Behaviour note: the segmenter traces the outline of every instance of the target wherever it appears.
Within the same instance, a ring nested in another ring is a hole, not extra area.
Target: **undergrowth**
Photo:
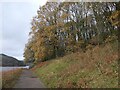
[[[118,43],[117,41],[110,43],[108,43],[104,46],[97,46],[91,49],[88,49],[85,53],[81,52],[74,53],[63,57],[41,63],[37,65],[33,68],[32,69],[37,75],[45,84],[47,87],[54,88],[117,88],[118,86],[118,45],[117,47]]]
[[[21,74],[22,70],[23,69],[16,69],[14,70],[6,71],[2,72],[2,88],[12,88],[15,84]]]

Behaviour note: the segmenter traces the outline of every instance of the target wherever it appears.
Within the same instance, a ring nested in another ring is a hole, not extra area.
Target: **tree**
[[[118,14],[113,15],[112,13],[117,12],[119,12],[115,10],[118,8],[118,4],[114,3],[106,2],[107,3],[99,2],[94,3],[90,2],[48,2],[43,6],[38,9],[37,14],[33,19],[31,23],[32,28],[31,26],[30,36],[29,40],[25,48],[24,56],[26,61],[29,61],[32,57],[32,61],[33,59],[35,64],[36,63],[65,55],[66,54],[73,53],[79,51],[80,48],[84,51],[85,51],[88,44],[97,45],[103,44],[105,41],[107,37],[114,35],[113,31],[117,31],[118,27],[110,20],[114,17],[118,17]],[[117,23],[119,22],[114,22]]]

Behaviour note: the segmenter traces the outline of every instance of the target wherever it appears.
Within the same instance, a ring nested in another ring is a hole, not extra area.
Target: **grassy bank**
[[[17,70],[13,70],[2,72],[2,88],[12,88],[15,84],[19,77],[21,73],[22,69],[15,69]]]
[[[59,58],[41,63],[37,65],[32,69],[37,75],[45,84],[47,87],[58,88],[114,88],[118,87],[118,45],[117,47],[118,43],[116,40],[115,42],[109,43],[104,46],[97,46],[91,49],[92,50],[88,49],[85,53],[81,52],[75,53]]]

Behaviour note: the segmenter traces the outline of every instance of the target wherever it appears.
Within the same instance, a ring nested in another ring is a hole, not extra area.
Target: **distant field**
[[[92,49],[93,50],[88,50],[84,53],[80,52],[64,56],[64,57],[59,58],[41,63],[36,66],[32,69],[37,75],[43,81],[47,87],[58,88],[117,88],[118,86],[118,43],[119,42],[115,41],[114,42],[106,44],[105,46],[97,46]]]

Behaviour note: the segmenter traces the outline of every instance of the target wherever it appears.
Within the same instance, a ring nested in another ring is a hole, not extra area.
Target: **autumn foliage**
[[[29,34],[30,36],[28,42],[25,47],[24,55],[26,63],[31,63],[38,64],[36,63],[63,56],[80,51],[81,52],[86,52],[87,49],[91,44],[94,48],[94,46],[104,44],[106,43],[106,39],[110,37],[116,36],[118,32],[118,26],[113,26],[111,21],[109,18],[113,14],[111,13],[116,12],[116,8],[118,4],[113,2],[65,2],[48,2],[43,6],[38,9],[37,14],[32,20],[31,25],[31,30]]]

